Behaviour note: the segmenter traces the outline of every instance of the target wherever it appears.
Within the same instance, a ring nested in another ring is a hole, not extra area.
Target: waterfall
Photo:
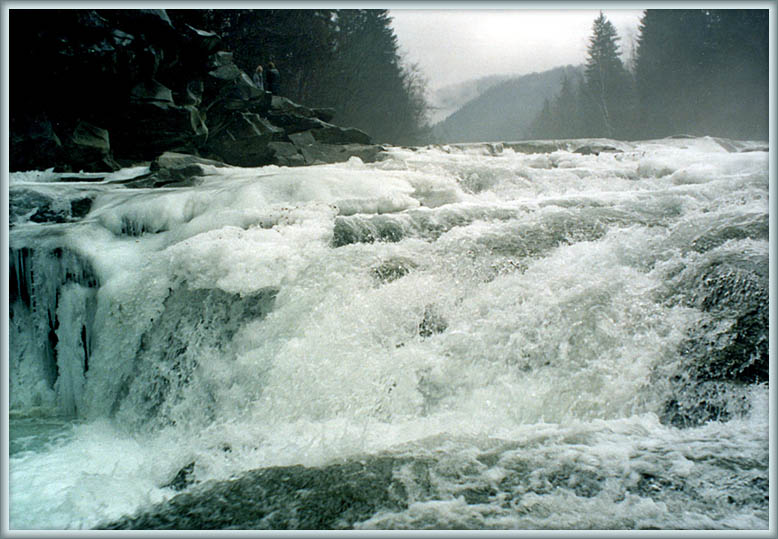
[[[211,168],[197,185],[149,189],[126,181],[147,171],[140,167],[97,177],[40,172],[12,173],[9,269],[9,348],[12,528],[137,527],[514,528],[766,528],[768,329],[768,155],[759,143],[699,138],[620,143],[598,155],[559,145],[545,153],[520,153],[509,144],[387,149],[382,160],[301,167]],[[224,510],[232,524],[191,518]],[[328,504],[355,504],[336,512]]]

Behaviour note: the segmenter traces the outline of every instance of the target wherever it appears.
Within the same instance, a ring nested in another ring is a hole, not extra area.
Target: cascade
[[[330,528],[767,528],[769,324],[768,157],[761,143],[701,137],[620,143],[611,150],[589,155],[561,146],[526,154],[508,144],[386,149],[381,160],[300,167],[206,167],[197,182],[150,189],[126,180],[149,172],[141,167],[79,182],[50,171],[12,174],[9,267],[9,361],[11,422],[10,521],[17,528],[293,528],[319,525]]]

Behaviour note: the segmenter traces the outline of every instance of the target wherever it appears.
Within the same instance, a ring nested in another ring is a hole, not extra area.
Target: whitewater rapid
[[[9,378],[10,414],[9,508],[11,529],[81,529],[102,526],[151,510],[162,514],[132,528],[194,526],[169,505],[181,491],[202,503],[230,479],[271,498],[275,482],[250,474],[276,467],[342,479],[355,461],[367,468],[349,472],[368,504],[329,520],[305,520],[321,506],[298,506],[299,491],[290,493],[272,519],[239,507],[226,527],[304,528],[308,527],[518,529],[767,529],[768,393],[767,383],[768,153],[764,144],[700,137],[617,143],[598,154],[573,151],[585,141],[544,153],[523,153],[499,144],[387,149],[383,160],[302,167],[214,168],[186,187],[130,188],[127,182],[149,172],[145,166],[94,176],[37,171],[11,174]]]

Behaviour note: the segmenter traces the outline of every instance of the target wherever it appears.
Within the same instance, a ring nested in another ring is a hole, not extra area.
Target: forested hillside
[[[582,77],[565,81],[558,95],[546,101],[531,130],[531,136],[538,138],[610,137],[625,139],[641,139],[681,134],[720,136],[742,139],[767,139],[769,114],[768,10],[708,10],[674,9],[670,10],[646,10],[641,21],[634,73],[626,69],[619,56],[619,38],[613,26],[602,14],[594,21],[585,71]]]
[[[509,79],[515,78],[519,75],[503,74],[499,75],[490,75],[444,86],[430,93],[428,100],[429,116],[431,124],[440,123],[468,102],[476,98],[494,86]]]
[[[273,61],[281,72],[281,94],[304,105],[335,108],[334,124],[361,128],[377,141],[398,144],[421,143],[426,122],[426,109],[423,80],[413,67],[405,64],[399,54],[397,42],[387,10],[373,9],[169,9],[168,14],[175,25],[188,24],[218,33],[234,52],[236,65],[251,74],[258,65]]]
[[[564,79],[576,76],[581,72],[581,68],[566,66],[539,73],[515,77],[493,86],[433,127],[433,136],[438,143],[522,140],[529,137],[532,121],[542,109],[545,100],[551,98],[559,89]]]

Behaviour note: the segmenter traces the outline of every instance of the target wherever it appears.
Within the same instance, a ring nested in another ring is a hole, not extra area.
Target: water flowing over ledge
[[[758,529],[767,528],[768,220],[768,156],[764,144],[702,137],[638,142],[556,141],[387,149],[381,160],[294,168],[207,167],[199,182],[152,189],[127,186],[145,167],[100,175],[33,172],[10,175],[10,528],[312,528],[625,529],[629,528]]]

